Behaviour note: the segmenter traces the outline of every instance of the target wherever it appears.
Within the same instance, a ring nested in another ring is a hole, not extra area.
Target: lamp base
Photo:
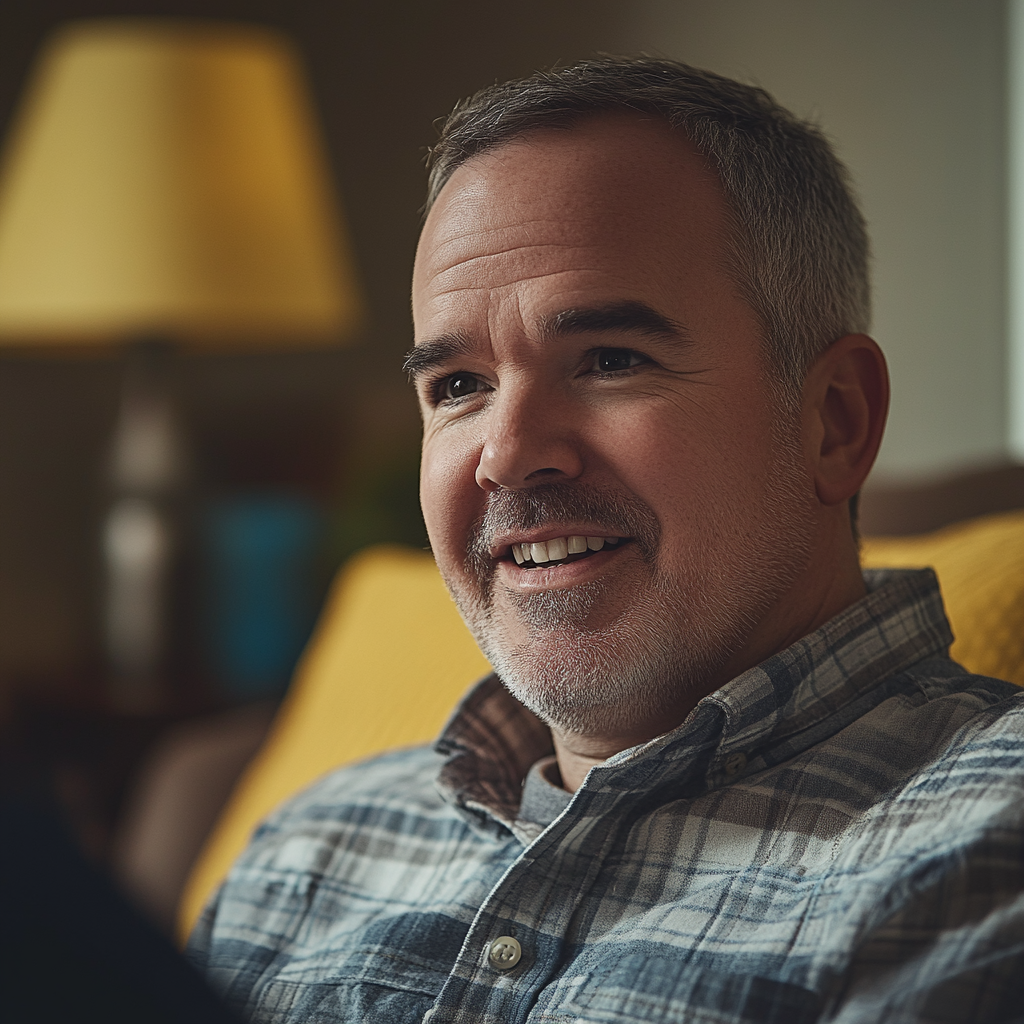
[[[173,569],[179,545],[176,517],[184,484],[184,440],[171,389],[173,349],[167,342],[147,340],[134,343],[128,348],[119,413],[112,442],[109,470],[110,498],[103,528],[103,555],[105,572],[104,629],[109,675],[109,701],[115,710],[131,713],[155,712],[164,708],[167,696],[165,682]]]

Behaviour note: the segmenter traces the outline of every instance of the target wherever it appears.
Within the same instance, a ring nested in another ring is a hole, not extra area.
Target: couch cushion
[[[937,573],[955,638],[950,654],[973,672],[1005,679],[1024,686],[1024,512],[1018,511],[974,519],[919,536],[863,539],[862,562],[867,567],[933,567]]]

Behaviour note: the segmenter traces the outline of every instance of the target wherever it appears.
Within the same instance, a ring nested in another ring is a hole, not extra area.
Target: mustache
[[[491,493],[485,511],[472,528],[467,551],[468,568],[479,578],[491,572],[492,561],[489,553],[498,535],[537,528],[552,522],[580,522],[591,523],[616,535],[633,538],[644,558],[653,562],[661,535],[661,526],[653,510],[636,496],[620,492],[606,491],[588,484],[551,483],[522,490],[500,489]]]

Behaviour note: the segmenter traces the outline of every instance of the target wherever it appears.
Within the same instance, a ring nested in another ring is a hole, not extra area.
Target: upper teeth
[[[576,535],[552,539],[545,542],[514,544],[510,547],[517,564],[521,565],[526,561],[533,561],[536,565],[564,559],[569,555],[581,554],[587,551],[599,551],[607,544],[613,546],[620,542],[618,537],[591,537]]]

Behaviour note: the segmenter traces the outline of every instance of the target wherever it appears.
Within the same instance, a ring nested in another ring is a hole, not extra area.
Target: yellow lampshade
[[[188,343],[329,343],[344,340],[360,321],[360,294],[297,56],[286,40],[269,31],[247,27],[140,19],[76,22],[59,31],[44,51],[7,143],[0,172],[0,344],[94,343],[152,334]]]

